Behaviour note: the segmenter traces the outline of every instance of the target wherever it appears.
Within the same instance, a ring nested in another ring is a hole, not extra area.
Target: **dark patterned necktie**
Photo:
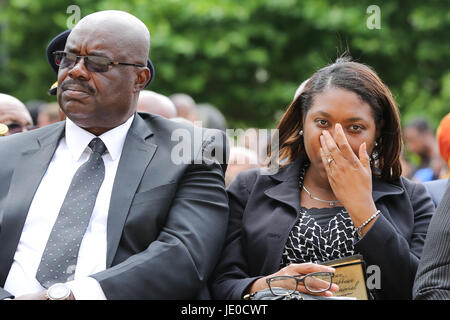
[[[104,179],[105,169],[102,154],[106,151],[106,147],[100,138],[95,138],[88,144],[92,151],[88,160],[76,171],[48,240],[35,278],[41,283],[43,287],[47,288],[53,284],[73,280],[75,272],[80,245],[89,223],[96,200],[99,189]]]

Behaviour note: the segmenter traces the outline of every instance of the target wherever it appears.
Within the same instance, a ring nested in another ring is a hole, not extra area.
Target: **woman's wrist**
[[[250,294],[254,293],[255,292],[260,291],[268,287],[267,285],[266,278],[264,277],[262,277],[253,282],[250,286],[247,293]]]
[[[374,223],[375,221],[378,217],[381,212],[380,210],[377,210],[375,213],[359,226],[354,226],[357,228],[355,228],[359,238],[362,238],[371,227]]]
[[[349,215],[352,220],[355,227],[359,227],[377,211],[377,209],[372,199],[370,199],[370,202],[366,202],[359,205],[360,204],[354,204],[354,203],[350,206],[344,206],[349,214]]]

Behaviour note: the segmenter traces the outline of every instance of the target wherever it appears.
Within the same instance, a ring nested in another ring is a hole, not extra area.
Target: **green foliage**
[[[46,60],[45,47],[51,39],[66,28],[66,22],[70,15],[66,12],[68,5],[79,5],[82,17],[97,10],[116,9],[128,11],[143,20],[151,31],[151,57],[156,69],[156,78],[149,89],[168,95],[178,92],[187,92],[198,102],[208,102],[218,107],[226,116],[230,126],[252,126],[265,127],[274,126],[280,115],[290,103],[298,85],[318,69],[333,61],[346,50],[357,60],[373,67],[391,90],[399,105],[404,122],[416,115],[425,115],[435,128],[439,121],[450,109],[450,37],[448,32],[450,24],[450,2],[409,0],[372,3],[374,1],[290,0],[104,0],[95,1],[0,0],[0,92],[11,94],[24,101],[39,99],[51,101],[55,99],[46,95],[49,86],[57,79]],[[381,29],[369,29],[366,23],[371,14],[366,11],[371,4],[379,5],[381,16]]]

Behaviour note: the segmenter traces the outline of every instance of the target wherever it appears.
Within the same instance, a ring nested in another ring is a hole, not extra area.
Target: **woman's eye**
[[[352,125],[351,128],[352,131],[359,131],[363,128],[359,125]]]
[[[328,122],[327,121],[327,120],[320,119],[315,121],[321,126],[326,126]]]

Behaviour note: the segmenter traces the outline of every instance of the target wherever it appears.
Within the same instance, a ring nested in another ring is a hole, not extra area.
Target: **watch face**
[[[70,289],[64,284],[55,284],[49,288],[47,293],[50,299],[53,300],[62,300],[68,298],[68,297],[70,294]]]

